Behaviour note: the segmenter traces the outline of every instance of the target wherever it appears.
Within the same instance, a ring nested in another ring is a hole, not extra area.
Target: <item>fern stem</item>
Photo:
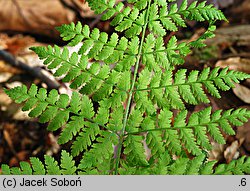
[[[140,44],[139,51],[137,56],[137,60],[135,66],[134,74],[133,79],[129,93],[128,101],[127,101],[125,113],[123,121],[123,126],[121,132],[117,150],[115,156],[115,175],[117,175],[120,161],[122,146],[123,140],[124,142],[125,130],[129,114],[129,112],[132,100],[134,89],[133,91],[135,84],[139,67],[140,60],[141,58],[143,43],[145,38],[148,20],[149,18],[149,11],[151,3],[151,0],[149,0],[148,6],[145,19],[145,23],[146,23],[143,27],[142,35]]]

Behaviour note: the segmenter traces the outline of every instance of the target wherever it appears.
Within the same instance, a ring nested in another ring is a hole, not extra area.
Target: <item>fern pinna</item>
[[[38,117],[41,123],[49,122],[48,130],[53,131],[62,129],[58,140],[59,144],[72,143],[70,152],[62,151],[61,159],[59,163],[49,156],[45,156],[44,163],[37,158],[31,158],[30,163],[20,162],[20,168],[16,167],[10,168],[6,165],[2,165],[2,173],[7,174],[239,174],[250,173],[250,158],[243,157],[228,164],[222,164],[215,167],[216,161],[207,161],[207,154],[210,149],[212,140],[224,145],[225,140],[222,134],[235,135],[232,126],[240,126],[250,118],[250,111],[243,109],[230,110],[224,111],[218,110],[212,113],[212,107],[193,113],[189,116],[185,108],[186,104],[196,105],[200,103],[209,103],[208,94],[220,99],[220,91],[228,90],[241,80],[249,78],[249,74],[217,68],[206,68],[200,72],[195,70],[188,73],[186,69],[180,69],[174,72],[175,66],[184,63],[184,57],[190,53],[192,48],[205,46],[204,40],[214,36],[213,32],[216,28],[214,24],[216,20],[226,20],[222,12],[206,2],[199,3],[195,1],[189,5],[186,0],[179,6],[172,0],[128,0],[126,4],[112,0],[88,0],[89,6],[98,14],[102,14],[102,20],[111,19],[111,24],[117,32],[110,35],[96,28],[92,30],[86,25],[72,23],[57,28],[63,40],[68,41],[70,46],[75,46],[82,41],[82,45],[78,52],[70,53],[65,46],[62,51],[58,46],[36,47],[31,48],[44,62],[48,69],[51,69],[56,77],[61,77],[63,81],[70,83],[70,87],[74,90],[72,95],[60,94],[55,90],[48,91],[33,84],[29,89],[25,86],[17,87],[5,91],[9,96],[18,103],[25,103],[22,110],[29,111],[30,117]],[[194,41],[178,43],[176,37],[172,36],[169,41],[165,42],[164,37],[171,31],[177,31],[179,27],[186,27],[186,20],[194,20],[198,22],[206,21],[209,25],[206,32]],[[73,159],[77,156],[83,156],[78,165]],[[173,110],[178,110],[177,115],[173,115]]]

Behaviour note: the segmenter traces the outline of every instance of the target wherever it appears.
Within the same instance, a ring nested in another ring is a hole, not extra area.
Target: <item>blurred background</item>
[[[33,46],[44,46],[56,44],[60,46],[64,46],[68,44],[62,41],[55,27],[61,25],[79,21],[90,26],[92,28],[96,27],[105,32],[112,33],[114,29],[109,25],[109,21],[102,22],[99,15],[94,15],[84,0],[45,0],[41,1],[33,0],[0,0],[0,164],[5,163],[11,166],[17,166],[20,161],[28,161],[29,156],[34,156],[42,158],[44,154],[51,155],[58,159],[60,149],[69,147],[66,145],[61,146],[57,145],[57,137],[59,132],[47,132],[46,129],[47,124],[41,124],[35,119],[30,119],[26,112],[21,112],[21,106],[12,102],[4,92],[3,88],[11,88],[24,84],[28,86],[34,83],[40,87],[44,87],[49,89],[56,88],[62,93],[71,93],[68,84],[61,83],[60,79],[55,79],[38,58],[39,57],[28,49]],[[194,50],[186,59],[186,63],[180,67],[183,68],[201,70],[205,67],[213,67],[217,66],[224,67],[248,73],[250,74],[250,0],[208,0],[208,2],[213,4],[224,12],[230,22],[225,22],[217,23],[216,37],[207,41],[208,47]],[[250,155],[250,121],[243,126],[236,129],[237,134],[234,136],[227,136],[227,145],[221,145],[213,144],[214,148],[210,153],[210,159],[216,159],[222,162],[229,162],[243,155]],[[188,106],[189,113],[199,110],[212,104],[214,110],[244,107],[250,109],[250,80],[246,80],[239,85],[234,89],[226,92],[221,92],[222,100],[209,97],[211,104],[203,104],[196,106]],[[166,41],[173,35],[184,41],[188,41],[196,38],[205,31],[206,24],[192,22],[188,22],[188,28],[182,28],[177,32],[169,33],[166,37]],[[73,51],[78,47],[71,47],[70,50]],[[179,4],[181,0],[176,0]],[[190,3],[194,0],[189,0]]]

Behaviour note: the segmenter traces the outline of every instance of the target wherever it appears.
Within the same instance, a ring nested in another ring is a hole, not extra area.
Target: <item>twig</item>
[[[83,18],[80,12],[81,12],[81,9],[78,4],[73,1],[70,2],[74,5],[73,6],[69,4],[64,0],[59,0],[63,6],[71,10],[75,13],[77,18],[83,20]]]
[[[89,24],[89,26],[92,30],[101,20],[102,14],[98,15],[97,15],[95,19]]]
[[[6,141],[8,146],[10,150],[17,160],[19,163],[20,161],[20,160],[19,156],[18,156],[16,151],[13,145],[9,134],[7,130],[3,130],[3,137],[5,141]]]
[[[42,72],[43,69],[42,69],[38,67],[31,67],[28,65],[22,62],[17,60],[14,56],[7,52],[3,50],[0,50],[0,57],[9,64],[22,70],[26,72],[32,76],[39,79],[45,83],[46,83],[49,89],[58,89],[60,85],[59,84],[57,81],[54,81],[48,77],[44,74]]]

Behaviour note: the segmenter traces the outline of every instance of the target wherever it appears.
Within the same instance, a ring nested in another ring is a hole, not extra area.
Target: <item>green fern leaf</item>
[[[169,101],[171,106],[176,109],[182,109],[185,107],[182,99],[187,103],[194,104],[198,104],[196,103],[203,102],[208,103],[209,101],[203,89],[202,84],[207,89],[209,93],[218,98],[220,98],[219,90],[228,90],[221,86],[223,85],[218,85],[218,80],[223,81],[232,88],[233,82],[237,83],[241,80],[248,78],[249,75],[241,72],[233,71],[228,71],[228,68],[223,69],[220,73],[218,67],[211,71],[211,74],[209,74],[211,68],[205,68],[198,76],[198,71],[192,71],[187,78],[185,69],[180,69],[175,75],[174,79],[174,83],[171,82],[172,77],[172,73],[168,71],[162,76],[162,82],[160,86],[146,88],[145,85],[143,89],[139,87],[136,91],[136,94],[138,90],[138,92],[150,90],[161,89],[165,90],[165,94],[164,97]],[[230,81],[230,84],[226,82],[226,81]],[[150,79],[148,77],[148,84]],[[234,122],[237,124],[237,121]],[[227,78],[227,80],[224,79]]]
[[[88,123],[84,124],[88,126],[88,128],[84,128],[84,131],[78,134],[77,138],[72,145],[71,150],[72,148],[72,155],[75,156],[80,155],[78,154],[84,150],[87,150],[87,147],[92,145],[92,143],[96,138],[99,132],[99,129],[98,125],[90,123]]]
[[[242,175],[250,172],[250,161],[248,157],[246,160],[246,156],[244,156],[238,159],[239,160],[234,160],[232,161],[228,164],[222,164],[220,165],[216,168],[214,173],[217,174],[235,174]]]
[[[61,172],[57,161],[55,161],[55,159],[53,157],[45,155],[46,172],[47,174],[52,175],[61,175]]]
[[[170,176],[171,175],[183,175],[185,173],[189,160],[186,158],[180,158],[178,159],[168,168]]]
[[[83,122],[82,117],[71,117],[71,121],[67,123],[65,127],[62,131],[58,140],[59,145],[60,144],[64,144],[68,142],[73,139],[73,136],[76,136],[79,131],[84,127],[84,120]]]
[[[1,167],[1,174],[6,175],[10,175],[11,174],[11,170],[9,166],[5,164],[2,164]]]
[[[145,149],[143,148],[142,141],[142,137],[140,136],[134,136],[130,135],[125,139],[124,144],[125,148],[124,150],[124,154],[126,154],[128,158],[128,160],[132,166],[136,165],[143,166],[148,165],[145,154],[144,155]]]
[[[71,175],[75,174],[76,170],[75,162],[72,157],[73,156],[68,155],[70,154],[68,153],[67,152],[63,150],[61,154],[61,164],[60,164],[62,171],[61,169],[62,174],[67,175]]]
[[[11,174],[14,175],[22,175],[22,173],[20,169],[21,168],[16,167],[12,167],[11,170]]]
[[[20,163],[20,167],[22,171],[22,174],[27,175],[31,175],[32,173],[32,169],[29,163],[27,162],[21,161]]]
[[[122,107],[118,107],[115,111],[111,113],[111,117],[108,124],[108,129],[112,131],[117,132],[121,130],[122,130],[122,121],[124,113],[124,109]]]
[[[205,162],[207,163],[203,164],[200,170],[200,174],[205,175],[209,175],[213,174],[213,168],[216,163],[216,161],[208,161],[210,162]]]
[[[143,130],[149,130],[149,131],[146,137],[146,141],[147,145],[150,149],[151,151],[151,155],[156,157],[161,156],[162,152],[163,154],[165,150],[163,145],[162,136],[161,132],[150,132],[151,129],[154,129],[154,121],[152,119],[148,118],[147,118],[143,121],[142,126]]]
[[[80,163],[78,168],[84,170],[93,167],[98,165],[96,164],[101,164],[105,161],[107,162],[108,158],[109,160],[113,153],[113,148],[112,144],[117,144],[118,142],[118,140],[116,134],[108,132],[105,132],[103,131],[100,138],[99,136],[96,140],[98,143],[93,144],[91,149],[86,152],[85,153]],[[107,171],[110,169],[105,169],[103,170]]]
[[[203,154],[201,154],[190,161],[186,171],[187,176],[188,175],[199,175],[199,171],[204,161],[205,157],[205,155]]]
[[[34,176],[35,175],[44,175],[45,173],[45,169],[43,164],[39,159],[35,157],[31,157],[30,160],[32,167]]]

